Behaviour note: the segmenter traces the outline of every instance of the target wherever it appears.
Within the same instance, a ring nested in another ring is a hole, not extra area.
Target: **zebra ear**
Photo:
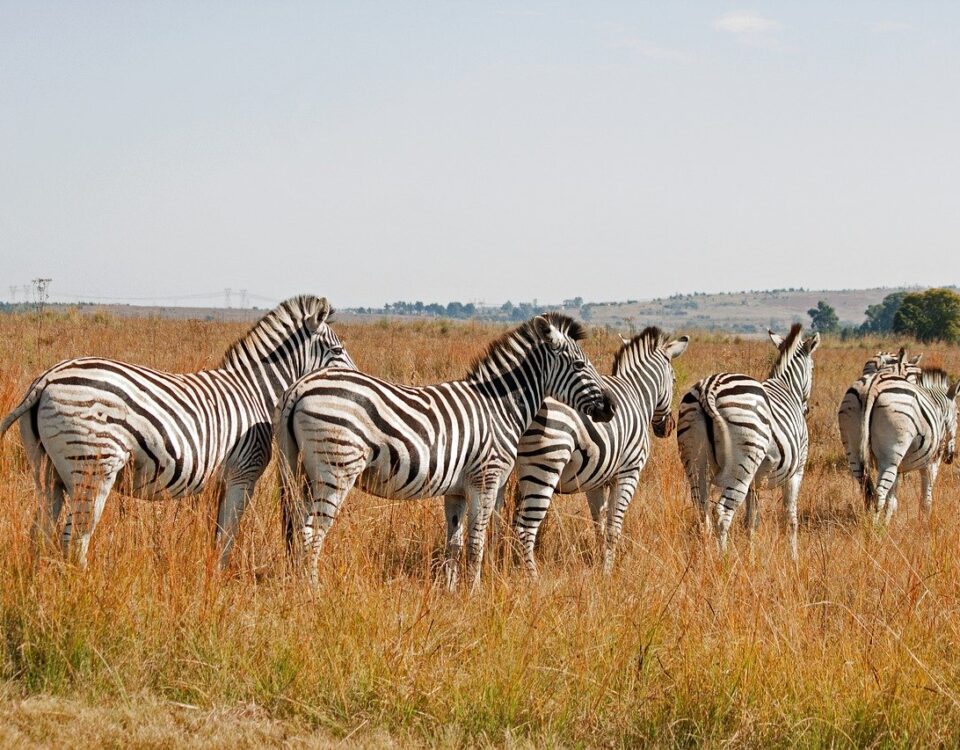
[[[917,355],[909,360],[909,364],[914,365],[918,365],[921,360],[923,356],[923,354],[922,353]]]
[[[960,379],[957,379],[950,388],[947,393],[947,399],[953,400],[957,398],[958,392],[960,392]]]
[[[768,335],[776,347],[780,347],[784,340],[784,338],[778,334],[768,329]]]
[[[630,343],[631,339],[627,337],[625,337],[621,334],[618,334],[618,336],[621,341],[622,345],[626,346]]]
[[[821,342],[820,332],[815,332],[806,342],[806,349],[808,354],[812,354],[819,346]]]
[[[684,353],[689,343],[689,337],[684,335],[669,343],[663,349],[670,359],[675,359]]]
[[[542,316],[535,316],[533,319],[534,328],[538,336],[552,348],[556,350],[560,349],[564,342],[564,336],[549,320]]]
[[[319,328],[328,318],[332,312],[332,310],[326,297],[321,297],[318,301],[318,309],[306,319],[305,324],[307,328],[311,333],[315,333]]]

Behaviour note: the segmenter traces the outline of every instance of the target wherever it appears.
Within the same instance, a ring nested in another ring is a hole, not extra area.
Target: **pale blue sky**
[[[960,282],[960,2],[729,2],[108,3],[0,3],[0,298],[35,276],[53,276],[52,296],[170,297],[243,287],[269,301],[307,290],[328,295],[336,306],[366,305],[401,299],[476,301],[645,298],[679,292],[798,286],[827,288]]]

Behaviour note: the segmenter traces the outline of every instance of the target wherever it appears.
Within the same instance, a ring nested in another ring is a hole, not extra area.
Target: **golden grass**
[[[793,566],[779,520],[779,496],[765,495],[760,533],[749,550],[738,523],[725,560],[697,534],[674,441],[658,441],[627,520],[622,551],[613,577],[599,575],[583,496],[558,499],[541,535],[542,581],[529,583],[510,553],[493,555],[478,593],[448,595],[435,583],[444,541],[440,502],[394,503],[353,492],[327,540],[316,595],[285,573],[278,515],[277,473],[268,471],[245,518],[230,575],[215,573],[212,498],[152,504],[113,495],[92,543],[89,571],[77,571],[52,558],[32,567],[27,537],[36,498],[17,434],[7,435],[0,451],[0,744],[219,746],[278,744],[321,746],[344,739],[358,745],[751,746],[956,745],[960,739],[960,527],[956,510],[960,483],[954,466],[941,471],[930,527],[918,520],[919,482],[908,479],[892,527],[878,534],[863,520],[857,490],[846,474],[834,414],[842,393],[878,345],[828,343],[817,352],[809,466],[801,493],[800,564]],[[41,342],[31,317],[0,317],[0,411],[7,413],[39,370],[64,357],[98,353],[175,371],[214,365],[241,325],[67,316],[46,321]],[[478,325],[393,323],[338,327],[359,367],[394,380],[419,383],[459,377],[497,329]],[[768,342],[697,336],[678,362],[678,392],[707,373],[730,368],[762,376],[774,351]],[[606,371],[618,339],[599,331],[585,343],[590,356]],[[926,360],[960,374],[958,349],[928,348]]]

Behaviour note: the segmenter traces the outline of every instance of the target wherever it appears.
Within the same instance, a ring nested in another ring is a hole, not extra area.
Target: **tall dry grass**
[[[27,534],[36,499],[18,436],[7,436],[0,449],[0,742],[35,742],[254,745],[262,742],[463,745],[491,744],[570,745],[956,745],[960,739],[960,531],[957,469],[941,472],[930,525],[919,520],[919,481],[907,480],[893,525],[880,534],[863,520],[858,492],[846,475],[834,412],[842,393],[877,346],[828,344],[817,351],[809,463],[800,498],[800,564],[794,567],[780,525],[779,496],[764,495],[761,529],[749,549],[738,523],[729,555],[723,559],[697,535],[674,440],[658,441],[627,519],[622,551],[613,577],[599,575],[583,496],[559,499],[542,531],[540,582],[529,583],[508,549],[492,556],[478,594],[446,594],[436,582],[443,543],[443,515],[438,501],[395,503],[353,492],[327,539],[317,594],[286,574],[278,518],[277,474],[269,470],[245,518],[230,574],[216,573],[211,497],[152,504],[113,495],[94,538],[87,572],[66,567],[53,556],[32,566]],[[230,324],[65,316],[47,321],[40,342],[31,317],[0,317],[0,411],[11,409],[35,374],[59,359],[82,354],[107,355],[176,371],[212,366],[243,327]],[[478,325],[392,323],[338,327],[359,367],[397,381],[420,383],[459,377],[496,329]],[[762,375],[773,353],[768,342],[697,336],[678,361],[678,393],[707,372],[731,369]],[[605,370],[618,339],[598,331],[585,348]],[[926,358],[960,374],[959,350],[932,347]]]

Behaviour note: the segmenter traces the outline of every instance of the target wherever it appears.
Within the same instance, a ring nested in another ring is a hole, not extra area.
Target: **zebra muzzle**
[[[592,421],[602,423],[608,422],[614,417],[615,409],[613,399],[609,393],[603,393],[600,399],[599,399],[586,410],[587,415]]]

